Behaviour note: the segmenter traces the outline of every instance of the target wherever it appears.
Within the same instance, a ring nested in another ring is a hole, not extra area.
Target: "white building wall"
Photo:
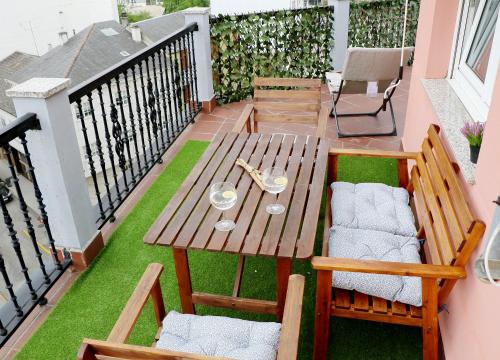
[[[35,55],[43,55],[52,48],[61,44],[60,32],[66,32],[68,38],[95,22],[111,20],[119,21],[117,5],[117,0],[1,0],[0,5],[0,60],[15,51],[20,51]]]
[[[211,15],[230,14],[240,14],[256,12],[287,9],[302,7],[306,1],[302,0],[275,0],[271,1],[267,0],[238,1],[230,0],[210,0]]]

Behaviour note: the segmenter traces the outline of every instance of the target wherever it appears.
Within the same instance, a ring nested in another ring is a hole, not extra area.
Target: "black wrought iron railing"
[[[161,157],[180,134],[194,119],[202,108],[198,96],[196,65],[193,33],[197,30],[197,24],[193,23],[137,53],[69,91],[69,99],[73,106],[74,115],[78,120],[81,130],[83,146],[82,152],[86,174],[93,184],[94,193],[90,196],[95,203],[97,213],[96,220],[100,227],[108,220],[114,221],[114,212],[140,181],[156,163],[161,162]]]
[[[42,194],[38,184],[34,167],[32,163],[26,136],[26,132],[32,130],[40,130],[40,124],[35,114],[29,112],[0,130],[0,146],[3,151],[3,160],[7,166],[10,177],[9,182],[15,195],[11,191],[7,183],[2,180],[0,184],[0,206],[5,226],[3,232],[10,240],[10,244],[5,238],[0,245],[0,272],[5,286],[0,292],[0,348],[4,344],[21,323],[38,304],[46,304],[46,293],[72,262],[67,254],[62,261],[58,257],[47,214]],[[19,164],[16,160],[21,153],[27,167],[20,173]],[[28,197],[32,198],[35,209],[28,206]],[[29,177],[31,181],[21,181],[22,177]]]

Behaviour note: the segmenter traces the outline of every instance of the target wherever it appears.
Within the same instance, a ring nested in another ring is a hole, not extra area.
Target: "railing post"
[[[332,65],[335,71],[340,71],[343,67],[348,45],[349,16],[350,0],[329,0],[329,5],[334,7],[334,25],[332,30],[334,39],[334,45],[331,51],[331,57]]]
[[[28,131],[26,136],[33,166],[35,170],[39,187],[44,200],[53,237],[57,247],[66,249],[71,252],[75,267],[86,267],[103,245],[102,238],[95,222],[95,213],[92,207],[86,182],[67,91],[70,79],[34,78],[9,89],[6,94],[13,99],[17,114],[22,115],[28,112],[36,113],[42,130]]]
[[[210,28],[209,20],[210,8],[206,7],[194,7],[184,10],[183,12],[185,16],[185,23],[188,24],[195,22],[198,26],[198,31],[194,32],[194,41],[193,45],[196,65],[197,82],[199,99],[203,104],[203,110],[206,112],[211,112],[215,106],[215,98],[213,84],[211,57]]]

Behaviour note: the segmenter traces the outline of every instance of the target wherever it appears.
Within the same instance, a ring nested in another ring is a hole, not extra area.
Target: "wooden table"
[[[311,137],[279,134],[269,135],[241,133],[218,133],[184,182],[143,239],[145,243],[172,247],[183,313],[195,313],[195,304],[224,307],[240,310],[274,314],[281,320],[293,258],[306,259],[312,257],[325,177],[329,146],[328,140]],[[215,251],[240,255],[232,296],[192,292],[187,252],[188,249]],[[258,300],[238,297],[245,256],[259,256],[276,257],[277,301]],[[246,172],[234,162],[240,157],[252,166],[261,169],[274,165],[286,168],[289,186],[278,196],[278,202],[286,207],[285,213],[278,215],[269,215],[265,210],[267,205],[275,201],[276,196],[262,191]],[[235,184],[238,194],[237,204],[226,212],[226,218],[235,220],[236,228],[230,232],[221,232],[214,229],[214,224],[221,219],[221,212],[210,205],[209,190],[212,183],[226,181]]]

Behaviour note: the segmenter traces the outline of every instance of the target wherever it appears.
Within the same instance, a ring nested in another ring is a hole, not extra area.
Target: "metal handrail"
[[[35,113],[26,113],[4,127],[0,129],[0,147],[8,143],[23,134],[29,130],[41,130],[40,123]]]
[[[113,79],[120,74],[124,73],[133,66],[138,64],[154,54],[164,47],[165,43],[169,42],[173,42],[179,39],[183,36],[193,31],[198,31],[198,27],[197,23],[190,23],[172,34],[168,35],[146,48],[135,53],[114,65],[111,66],[100,73],[77,85],[68,90],[70,103],[72,103]]]

